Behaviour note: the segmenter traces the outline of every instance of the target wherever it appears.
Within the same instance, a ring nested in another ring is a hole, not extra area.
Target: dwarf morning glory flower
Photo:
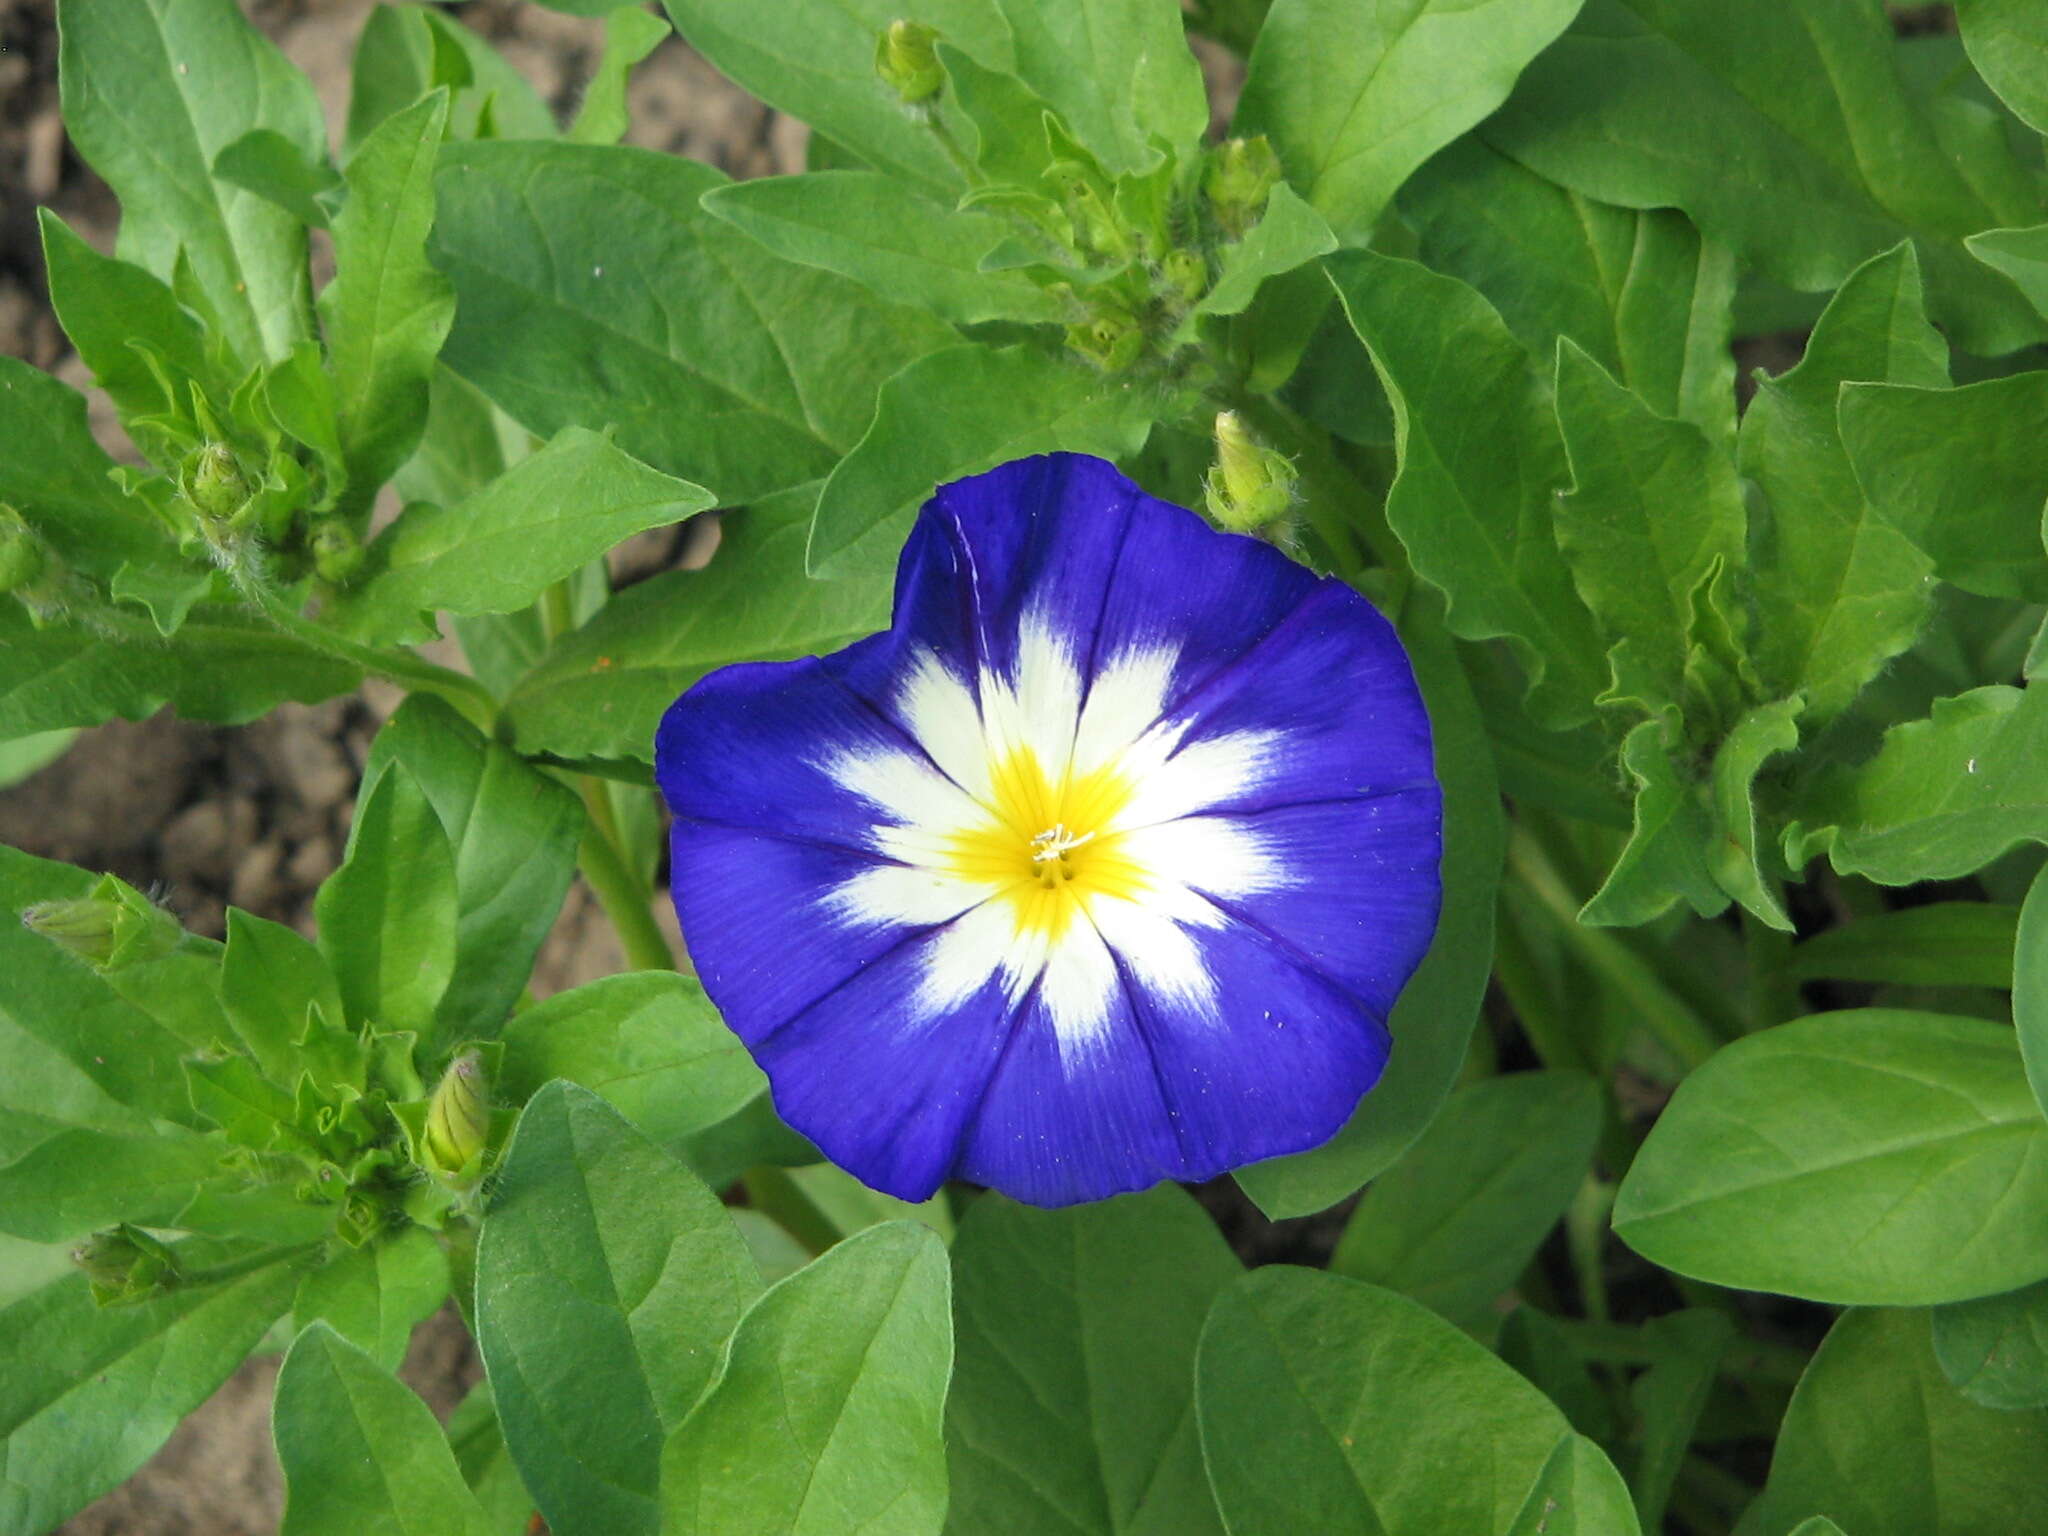
[[[827,657],[734,666],[705,677],[672,706],[658,731],[656,776],[673,812],[673,889],[685,937],[708,993],[769,1076],[778,1112],[831,1158],[874,1187],[917,1201],[955,1175],[1049,1206],[1215,1173],[1321,1143],[1339,1128],[1386,1063],[1388,1010],[1426,949],[1438,915],[1441,814],[1427,719],[1393,628],[1355,591],[1144,493],[1104,460],[1052,454],[944,486],[923,510],[901,558],[891,629]]]

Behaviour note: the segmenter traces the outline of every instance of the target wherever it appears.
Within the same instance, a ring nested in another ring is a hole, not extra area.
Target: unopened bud
[[[140,1228],[123,1224],[94,1234],[71,1251],[72,1261],[85,1273],[93,1299],[102,1307],[142,1301],[170,1287],[178,1278],[178,1259],[169,1247]]]
[[[472,1183],[480,1172],[482,1155],[487,1145],[491,1120],[485,1075],[479,1051],[465,1051],[452,1061],[432,1095],[419,1150],[424,1167],[451,1183]]]
[[[1186,303],[1191,305],[1199,301],[1208,288],[1208,268],[1203,258],[1195,252],[1186,250],[1175,250],[1168,253],[1162,263],[1162,272],[1174,292]]]
[[[365,550],[351,529],[343,522],[332,520],[322,523],[311,540],[315,570],[322,580],[334,585],[344,585],[360,570],[365,558]]]
[[[1120,309],[1102,309],[1082,323],[1069,326],[1066,333],[1068,345],[1107,373],[1122,372],[1139,358],[1145,346],[1144,332],[1135,317]]]
[[[218,522],[228,522],[248,501],[252,489],[233,450],[223,443],[214,440],[194,451],[183,475],[183,488],[187,497],[204,518]]]
[[[15,592],[33,585],[44,575],[48,567],[48,559],[42,540],[13,507],[0,502],[0,593]]]
[[[1233,239],[1240,237],[1258,221],[1273,187],[1281,180],[1281,167],[1266,137],[1260,135],[1245,139],[1229,139],[1212,149],[1204,171],[1203,188],[1219,223]]]
[[[935,29],[925,24],[899,19],[889,24],[878,39],[875,63],[876,72],[906,107],[917,107],[928,103],[938,96],[944,85],[945,71],[936,56],[935,46],[940,36]]]
[[[161,957],[176,949],[183,932],[176,919],[120,879],[107,874],[86,897],[33,904],[21,913],[23,925],[104,972]]]
[[[1210,514],[1221,527],[1246,533],[1281,522],[1293,505],[1295,480],[1294,468],[1284,456],[1258,443],[1235,412],[1219,412],[1215,425],[1218,456],[1205,481],[1205,498]]]

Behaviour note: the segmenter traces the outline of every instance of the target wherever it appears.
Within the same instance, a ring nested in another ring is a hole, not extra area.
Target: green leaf
[[[865,170],[833,170],[723,184],[704,194],[703,207],[786,260],[839,273],[892,302],[922,306],[943,319],[964,324],[995,320],[1045,322],[1063,319],[1067,308],[1055,295],[1015,271],[982,272],[979,261],[1014,231],[1003,219],[970,209],[957,211],[888,176]]]
[[[1622,745],[1620,762],[1635,787],[1631,834],[1598,891],[1579,912],[1577,920],[1589,926],[1636,926],[1656,919],[1682,899],[1701,917],[1717,916],[1730,901],[1709,863],[1708,853],[1715,836],[1713,818],[1697,787],[1683,778],[1661,720],[1643,720],[1631,728]]]
[[[997,0],[1012,33],[1016,74],[1057,109],[1075,135],[1113,172],[1147,170],[1156,158],[1155,136],[1184,158],[1197,145],[1208,125],[1208,104],[1200,70],[1186,43],[1179,6],[1167,0],[1080,0],[1051,8],[1031,0]]]
[[[1979,73],[2011,110],[2038,132],[2048,133],[2048,16],[2025,0],[1957,0],[1956,17],[1964,47]]]
[[[1388,1022],[1396,1045],[1387,1069],[1342,1130],[1321,1148],[1237,1170],[1237,1181],[1271,1219],[1300,1216],[1324,1209],[1391,1166],[1427,1127],[1448,1094],[1466,1055],[1470,1032],[1484,997],[1494,944],[1495,915],[1506,836],[1491,749],[1454,647],[1444,630],[1438,603],[1416,594],[1392,612],[1431,717],[1435,770],[1444,795],[1443,906],[1436,934],[1421,965],[1402,991]]]
[[[934,1233],[916,1222],[892,1222],[851,1237],[761,1296],[733,1330],[717,1379],[666,1443],[660,1460],[663,1536],[776,1536],[793,1531],[887,1531],[892,1536],[938,1536],[947,1506],[947,1478],[941,1419],[953,1354],[946,1249]]]
[[[2016,1038],[2035,1100],[2048,1115],[2048,872],[2035,875],[2019,913],[2010,953],[2010,981]]]
[[[1661,415],[1692,421],[1719,443],[1734,431],[1734,362],[1728,346],[1736,270],[1731,251],[1701,237],[1685,216],[1671,209],[1628,210],[1586,198],[1539,176],[1469,135],[1433,158],[1402,188],[1400,212],[1416,233],[1421,261],[1480,290],[1533,356],[1550,359],[1560,336],[1568,335]]]
[[[31,1112],[0,1113],[0,1231],[36,1242],[62,1242],[123,1221],[168,1228],[206,1180],[220,1173],[225,1146],[219,1139],[182,1133],[136,1135],[76,1126]]]
[[[1831,768],[1818,775],[1793,808],[1798,818],[1785,832],[1786,856],[1793,867],[1824,851],[1838,871],[1893,885],[1970,874],[2022,840],[2048,841],[2048,782],[2040,772],[2048,751],[2048,689],[1994,686],[1935,701],[1930,717],[1888,730],[1877,756],[1856,766]]]
[[[2048,1282],[2040,1282],[2016,1291],[1935,1308],[1932,1312],[1932,1336],[1935,1353],[1947,1378],[1970,1402],[2006,1412],[2048,1408]]]
[[[271,128],[255,128],[229,143],[215,155],[210,172],[219,181],[259,194],[307,226],[326,229],[329,223],[327,203],[341,191],[342,181],[323,156],[309,157],[289,139]]]
[[[1648,1531],[1665,1530],[1664,1515],[1674,1481],[1691,1444],[1714,1383],[1721,1358],[1735,1338],[1735,1328],[1725,1314],[1705,1309],[1691,1309],[1655,1318],[1645,1325],[1642,1335],[1655,1354],[1649,1367],[1630,1384],[1629,1394],[1639,1422],[1640,1448],[1632,1481],[1640,1524]]]
[[[1088,372],[1078,363],[1021,346],[996,350],[965,343],[921,358],[883,385],[867,433],[832,471],[819,496],[806,557],[813,574],[835,577],[891,570],[918,509],[939,485],[1030,454],[1065,450],[1115,459],[1133,456],[1143,444],[1151,424],[1154,403],[1132,385]]]
[[[615,429],[619,446],[647,464],[716,488],[721,498],[738,504],[820,477],[862,435],[883,379],[952,338],[949,329],[916,310],[884,304],[847,279],[783,261],[698,206],[701,196],[726,178],[697,162],[634,149],[514,141],[449,146],[439,161],[434,260],[455,284],[459,308],[444,359],[527,427],[548,436],[569,425]]]
[[[1883,665],[1912,646],[1930,609],[1932,563],[1895,524],[1875,514],[1859,485],[1837,426],[1837,398],[1844,381],[1879,381],[1940,388],[1947,384],[1947,342],[1926,322],[1921,304],[1918,262],[1910,245],[1903,244],[1857,268],[1836,294],[1810,337],[1799,365],[1774,379],[1759,377],[1757,393],[1742,421],[1739,465],[1764,491],[1770,514],[1761,523],[1753,578],[1759,606],[1757,666],[1765,679],[1782,692],[1802,694],[1812,718],[1822,723],[1843,711]]]
[[[18,603],[0,604],[0,642],[10,661],[0,681],[0,739],[61,727],[97,725],[111,718],[145,719],[167,703],[184,719],[232,724],[255,718],[284,701],[313,702],[353,690],[361,681],[361,670],[287,637],[265,622],[220,610],[208,611],[203,622],[187,622],[167,640],[146,623],[108,625],[121,639],[69,625],[35,629]]]
[[[83,898],[97,882],[88,871],[39,859],[0,844],[0,972],[8,981],[0,996],[0,1020],[18,1034],[2,1037],[9,1071],[0,1074],[0,1104],[112,1129],[144,1130],[147,1117],[197,1125],[179,1066],[193,1046],[152,1014],[126,998],[88,965],[21,925],[18,914],[35,902]],[[51,1053],[38,1067],[17,1042],[30,1039]],[[25,1091],[42,1083],[62,1096],[48,1100]],[[10,1078],[18,1074],[24,1096],[17,1099]]]
[[[1809,1516],[1825,1515],[1856,1536],[1963,1536],[2029,1528],[2048,1494],[2048,1416],[2040,1412],[2002,1413],[1970,1403],[1944,1379],[1929,1343],[1929,1321],[1924,1311],[1855,1311],[1839,1318],[1807,1369],[1787,1410],[1763,1499],[1765,1536],[1779,1536]]]
[[[1407,177],[1430,156],[1500,107],[1528,62],[1556,38],[1576,13],[1581,0],[1484,0],[1475,6],[1458,0],[1424,0],[1398,7],[1360,7],[1337,0],[1275,0],[1253,48],[1243,94],[1231,129],[1240,136],[1264,132],[1278,152],[1289,183],[1301,189],[1347,243],[1360,244]]]
[[[1485,1079],[1455,1090],[1422,1136],[1394,1166],[1372,1184],[1346,1225],[1330,1263],[1332,1271],[1399,1291],[1473,1333],[1491,1333],[1497,1299],[1513,1286],[1586,1178],[1601,1123],[1601,1098],[1593,1080],[1578,1072],[1538,1071]]]
[[[319,298],[337,396],[341,448],[348,484],[343,510],[367,508],[375,492],[410,455],[420,438],[426,414],[431,370],[454,317],[454,289],[426,260],[426,243],[434,214],[434,168],[448,116],[447,95],[438,92],[385,120],[362,144],[345,167],[348,196],[332,228],[337,275]]]
[[[280,1536],[491,1536],[491,1529],[429,1408],[384,1366],[321,1321],[302,1330],[286,1355],[277,1379],[272,1428],[287,1490]]]
[[[1699,1280],[1847,1304],[1924,1305],[2005,1291],[2048,1275],[2048,1252],[2025,1235],[2040,1200],[2048,1199],[2048,1126],[2031,1096],[2011,1030],[1983,1020],[1877,1009],[1813,1016],[1745,1037],[1720,1051],[1681,1083],[1622,1183],[1612,1217],[1615,1232],[1646,1258]]]
[[[322,1038],[344,1029],[347,1017],[333,972],[319,949],[292,929],[231,907],[226,914],[227,943],[221,966],[221,996],[230,1020],[242,1043],[269,1080],[278,1085],[295,1085],[300,1072],[309,1069],[326,1082],[348,1077],[348,1065],[332,1047],[323,1047]]]
[[[633,67],[644,60],[671,33],[669,26],[637,5],[620,5],[607,9],[594,4],[591,11],[606,16],[605,42],[598,64],[585,88],[582,102],[567,135],[574,143],[616,144],[628,129],[627,80]]]
[[[1716,753],[1709,780],[1715,832],[1707,846],[1707,864],[1720,888],[1767,925],[1789,934],[1795,929],[1778,892],[1776,851],[1760,833],[1754,801],[1754,784],[1765,762],[1798,746],[1802,699],[1796,696],[1749,710],[1732,727]]]
[[[1611,637],[1625,643],[1667,700],[1682,699],[1694,633],[1696,592],[1711,579],[1717,562],[1727,570],[1743,563],[1746,516],[1734,465],[1693,424],[1660,418],[1567,338],[1559,342],[1555,405],[1574,484],[1556,505],[1557,537],[1581,596]]]
[[[1842,441],[1872,507],[1932,558],[1938,576],[1971,592],[2036,601],[2048,599],[2048,557],[2042,545],[2042,506],[2048,495],[2048,446],[2027,425],[2048,410],[2048,373],[2031,371],[1953,389],[1853,383],[1843,387],[1839,409]]]
[[[445,1422],[448,1441],[468,1485],[485,1508],[496,1536],[526,1536],[533,1511],[533,1502],[525,1488],[505,1446],[488,1381],[477,1383]]]
[[[529,766],[512,749],[484,737],[445,703],[429,695],[414,694],[378,732],[365,766],[363,795],[372,793],[390,764],[411,774],[438,818],[453,857],[455,910],[454,969],[436,1008],[440,1040],[494,1037],[524,988],[536,955],[554,922],[574,872],[585,814],[571,790]]]
[[[245,365],[282,358],[312,331],[305,228],[298,219],[257,193],[215,180],[211,168],[220,151],[253,129],[273,129],[310,162],[324,154],[325,130],[312,85],[244,17],[232,0],[64,0],[60,13],[62,110],[71,143],[113,189],[122,209],[118,254],[169,281],[182,252],[221,325],[230,347]]]
[[[25,781],[60,759],[76,740],[78,732],[72,728],[36,733],[0,742],[0,789],[8,788]]]
[[[695,978],[660,971],[610,976],[561,993],[515,1015],[505,1030],[501,1090],[512,1102],[524,1101],[550,1079],[562,1077],[598,1094],[648,1138],[666,1147],[727,1117],[766,1089],[765,1079],[737,1038],[727,1029]]]
[[[370,548],[372,576],[351,598],[345,613],[396,629],[415,623],[422,612],[436,608],[463,614],[514,612],[633,533],[674,523],[710,506],[715,498],[703,488],[652,469],[595,432],[571,425],[482,489],[450,507],[414,502]]]
[[[656,1487],[664,1435],[682,1420],[718,1367],[720,1346],[760,1287],[752,1257],[712,1192],[592,1094],[559,1082],[533,1096],[514,1133],[479,1240],[476,1327],[508,1447],[550,1528],[564,1536],[620,1536],[657,1530]]]
[[[422,1227],[409,1226],[387,1240],[343,1250],[301,1281],[293,1304],[293,1328],[298,1333],[321,1321],[387,1371],[395,1371],[404,1357],[413,1328],[448,1299],[450,1279],[448,1258],[435,1236]]]
[[[1935,314],[1967,349],[1995,355],[2038,338],[2042,327],[2006,281],[1970,259],[1959,242],[1986,227],[2024,222],[2035,208],[2014,198],[1987,199],[1979,184],[1998,188],[2013,180],[2010,150],[1989,140],[1974,147],[1988,174],[1966,166],[1898,74],[1891,28],[1880,9],[1821,0],[1740,0],[1705,9],[1677,0],[1594,0],[1576,26],[1526,70],[1512,99],[1484,128],[1486,141],[1535,171],[1584,196],[1632,208],[1679,207],[1707,234],[1780,283],[1806,292],[1834,288],[1861,262],[1911,235],[1924,258]]]
[[[1529,676],[1532,710],[1553,725],[1588,719],[1602,684],[1600,641],[1558,548],[1551,509],[1568,472],[1547,389],[1532,371],[1527,354],[1483,298],[1459,282],[1415,264],[1361,251],[1345,253],[1325,265],[1353,327],[1369,350],[1394,409],[1399,469],[1387,499],[1387,516],[1421,574],[1447,594],[1449,625],[1462,639],[1510,638]],[[1471,451],[1475,434],[1483,435],[1487,452]],[[1441,366],[1447,355],[1459,358],[1457,369]]]
[[[1013,71],[1012,29],[996,0],[925,0],[906,9],[900,0],[790,0],[779,9],[773,27],[765,27],[754,0],[663,0],[681,37],[748,92],[810,124],[814,130],[874,167],[950,199],[961,191],[961,177],[929,129],[906,114],[896,96],[875,77],[874,60],[879,35],[896,19],[913,19],[934,26],[945,40],[991,69]]]
[[[455,965],[457,893],[450,842],[434,809],[415,778],[400,766],[387,770],[361,802],[351,829],[348,855],[339,869],[320,887],[315,908],[321,950],[333,967],[350,1024],[428,1033]]]
[[[1274,1265],[1251,1272],[1218,1297],[1201,1336],[1195,1402],[1212,1486],[1231,1536],[1433,1536],[1437,1533],[1633,1533],[1638,1530],[1625,1488],[1592,1444],[1578,1440],[1556,1407],[1510,1368],[1421,1305],[1372,1285],[1314,1271]]]
[[[803,579],[803,563],[811,509],[806,498],[725,515],[719,553],[703,571],[662,573],[619,594],[587,625],[562,637],[508,698],[504,712],[520,749],[568,758],[607,757],[652,762],[654,731],[663,712],[687,686],[719,666],[747,660],[778,660],[829,652],[888,626],[891,582],[882,572],[830,583]]]
[[[800,1235],[816,1252],[881,1222],[902,1219],[918,1220],[950,1242],[955,1228],[944,1189],[922,1203],[909,1202],[873,1189],[833,1164],[822,1162],[799,1167],[750,1169],[745,1179],[749,1202],[756,1210],[766,1212],[789,1232]]]
[[[1195,314],[1233,315],[1248,309],[1264,281],[1295,269],[1336,248],[1336,239],[1325,220],[1284,183],[1272,188],[1263,217],[1242,239],[1222,248],[1220,269],[1215,283],[1195,307]]]
[[[1941,901],[1875,914],[1823,932],[1795,945],[1785,964],[1789,981],[1833,979],[1899,986],[1973,986],[2005,989],[2014,986],[2016,924],[2021,913],[2013,906],[1976,901]],[[2021,1041],[2024,1054],[2028,1041],[2023,1031]]]
[[[123,1481],[162,1445],[183,1416],[199,1406],[241,1361],[287,1306],[296,1276],[288,1266],[273,1264],[223,1284],[186,1286],[139,1304],[101,1309],[92,1302],[84,1275],[69,1274],[0,1310],[0,1530],[49,1532],[74,1511]],[[187,1243],[174,1249],[185,1260],[216,1252],[218,1245]]]
[[[447,86],[457,93],[450,119],[451,138],[476,139],[486,116],[498,139],[552,138],[557,131],[553,115],[522,74],[471,29],[424,4],[377,4],[372,8],[359,36],[350,75],[351,94],[344,148],[351,154],[387,117],[410,106],[436,87]]]
[[[953,1247],[956,1363],[946,1410],[952,1495],[947,1526],[962,1536],[1001,1531],[1009,1536],[1196,1536],[1222,1531],[1202,1466],[1192,1402],[1196,1342],[1212,1301],[1242,1271],[1208,1215],[1181,1190],[1163,1186],[1150,1192],[1057,1211],[1037,1211],[992,1194],[976,1200]]]
[[[124,416],[186,410],[185,400],[169,398],[144,353],[153,352],[173,379],[214,380],[198,324],[177,302],[168,285],[138,265],[101,256],[47,207],[37,210],[51,303],[75,349]]]
[[[2026,228],[1988,230],[1966,238],[1965,245],[1978,260],[2009,278],[2038,313],[2048,316],[2048,226],[2037,225]]]

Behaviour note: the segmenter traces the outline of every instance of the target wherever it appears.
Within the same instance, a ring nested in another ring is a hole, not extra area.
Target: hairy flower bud
[[[365,550],[351,529],[342,521],[330,520],[320,524],[311,541],[314,567],[321,579],[335,585],[344,585],[361,569],[365,558]]]
[[[71,1259],[86,1275],[93,1300],[102,1307],[146,1300],[177,1282],[179,1265],[171,1248],[141,1229],[125,1223],[96,1233],[71,1251]]]
[[[878,39],[875,63],[877,75],[891,88],[906,107],[923,107],[938,96],[945,82],[945,72],[934,50],[940,34],[928,25],[900,19],[888,24]]]
[[[1186,250],[1175,250],[1168,253],[1162,263],[1162,272],[1174,292],[1185,302],[1191,305],[1199,301],[1207,290],[1209,279],[1207,264],[1198,253]]]
[[[1104,308],[1083,323],[1069,326],[1066,333],[1068,345],[1106,372],[1121,372],[1137,360],[1144,350],[1145,335],[1136,318],[1122,309]]]
[[[429,1101],[424,1133],[418,1149],[422,1164],[433,1173],[452,1183],[472,1183],[481,1170],[481,1159],[487,1145],[491,1119],[481,1054],[473,1050],[460,1053],[450,1064]]]
[[[42,902],[26,908],[21,915],[25,927],[74,954],[102,972],[168,955],[183,936],[178,921],[133,887],[108,874],[83,898]]]
[[[1218,222],[1232,239],[1240,237],[1258,222],[1273,187],[1282,179],[1278,159],[1263,134],[1246,139],[1236,138],[1224,141],[1212,150],[1203,174],[1203,188]]]
[[[183,479],[183,488],[187,497],[206,520],[227,522],[246,504],[251,493],[250,484],[233,449],[215,440],[197,449],[188,462]]]
[[[1271,526],[1284,518],[1293,504],[1295,481],[1293,466],[1284,456],[1258,443],[1234,411],[1218,413],[1215,425],[1218,456],[1205,481],[1205,500],[1211,515],[1220,526],[1237,532],[1249,532]]]

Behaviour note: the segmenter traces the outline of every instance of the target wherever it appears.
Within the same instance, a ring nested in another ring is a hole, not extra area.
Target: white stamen
[[[1033,863],[1048,862],[1088,843],[1098,835],[1095,830],[1077,837],[1069,834],[1062,822],[1036,835],[1031,840]]]

